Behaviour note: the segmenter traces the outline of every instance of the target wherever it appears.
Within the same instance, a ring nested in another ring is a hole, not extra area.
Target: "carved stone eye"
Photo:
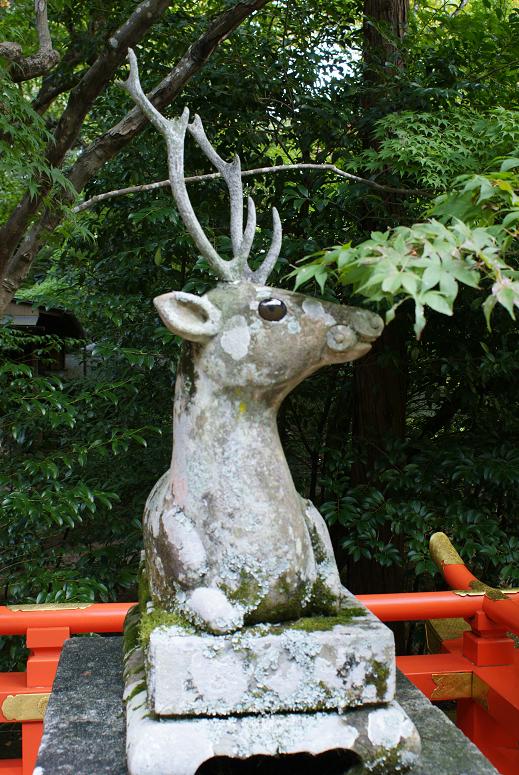
[[[287,308],[284,302],[278,299],[270,298],[260,302],[258,308],[259,313],[262,318],[269,321],[279,321],[287,314]]]

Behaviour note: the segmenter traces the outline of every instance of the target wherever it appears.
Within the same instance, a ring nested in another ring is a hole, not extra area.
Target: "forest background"
[[[127,45],[137,47],[143,84],[167,115],[178,115],[185,105],[202,116],[208,135],[224,159],[238,152],[244,169],[305,163],[318,166],[244,178],[259,207],[259,244],[270,243],[270,206],[278,206],[284,229],[283,249],[271,284],[293,289],[295,279],[306,293],[345,303],[362,304],[385,315],[389,325],[370,355],[354,364],[328,368],[306,381],[284,402],[279,419],[280,434],[298,490],[313,500],[327,518],[344,582],[356,593],[433,589],[440,583],[426,548],[431,531],[445,530],[475,573],[491,584],[519,585],[518,335],[513,311],[519,306],[518,237],[519,209],[519,3],[508,0],[408,3],[404,0],[184,1],[150,0],[145,14],[129,0],[53,0],[43,3],[24,0],[0,1],[0,177],[0,305],[3,310],[11,298],[73,313],[85,328],[86,340],[65,343],[85,359],[86,374],[68,380],[44,372],[57,341],[1,325],[0,400],[1,597],[5,603],[135,600],[143,505],[151,487],[170,463],[172,394],[180,343],[161,326],[150,299],[173,288],[202,293],[215,281],[185,233],[169,192],[165,187],[91,201],[100,194],[167,178],[163,141],[143,120],[115,81],[125,77]],[[220,253],[229,252],[227,197],[221,180],[190,183],[190,199]],[[186,175],[213,172],[193,143],[187,143]],[[15,663],[20,651],[4,638],[3,659]],[[40,373],[23,361],[28,346],[39,356]]]

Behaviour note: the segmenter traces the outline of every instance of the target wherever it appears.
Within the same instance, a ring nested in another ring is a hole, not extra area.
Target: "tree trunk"
[[[394,58],[397,51],[397,43],[404,37],[407,27],[409,4],[408,0],[364,0],[363,47],[363,62],[369,69],[371,65],[378,65],[383,67]]]
[[[352,485],[376,484],[376,465],[384,457],[388,444],[405,436],[407,373],[405,339],[405,329],[398,318],[387,327],[369,355],[354,363],[352,436],[358,457],[351,470]],[[364,107],[372,110],[373,115],[384,115],[383,105],[379,103],[381,89],[371,88],[382,84],[390,76],[388,63],[402,67],[397,48],[398,43],[403,37],[407,26],[408,0],[364,0],[363,55],[365,70],[366,97]],[[345,537],[344,529],[336,527],[334,537],[345,582],[354,593],[367,593],[404,591],[403,563],[384,568],[375,560],[363,559],[354,563],[345,556],[340,544]],[[401,537],[392,535],[390,525],[378,536],[403,550]],[[364,126],[364,142],[367,147],[374,144],[371,138],[372,126]],[[371,220],[365,227],[368,234],[375,226]],[[392,205],[387,211],[390,219],[395,215]],[[388,222],[377,224],[376,228],[386,229]]]

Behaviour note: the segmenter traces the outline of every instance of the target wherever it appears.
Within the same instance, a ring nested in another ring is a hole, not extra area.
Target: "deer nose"
[[[367,310],[361,309],[354,309],[352,312],[352,318],[351,322],[360,338],[364,341],[372,342],[380,336],[384,327],[384,323],[380,316]]]
[[[358,340],[354,331],[348,325],[336,325],[327,332],[326,339],[327,344],[330,349],[337,352],[341,352],[350,349],[355,346]]]

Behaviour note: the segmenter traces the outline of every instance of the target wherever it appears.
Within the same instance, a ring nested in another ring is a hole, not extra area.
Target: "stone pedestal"
[[[44,722],[44,731],[35,772],[40,775],[127,775],[125,748],[126,728],[123,704],[122,641],[120,637],[72,638],[65,643]],[[422,758],[410,771],[408,775],[498,775],[496,771],[479,751],[447,717],[401,674],[397,674],[396,699],[416,726],[422,742]],[[315,758],[273,760],[272,764],[255,760],[253,771],[261,775],[342,775],[354,775],[334,757],[320,755]],[[247,772],[247,762],[237,769],[229,762],[221,761],[217,764],[207,763],[205,775],[234,775]],[[174,755],[170,762],[172,773],[176,763]]]
[[[348,708],[391,701],[394,696],[395,673],[394,644],[392,632],[358,605],[351,605],[338,617],[315,617],[284,624],[248,627],[230,635],[215,636],[174,625],[161,626],[152,631],[145,652],[146,679],[149,709],[159,716],[215,716],[325,710],[343,711]]]
[[[127,754],[129,775],[195,775],[202,763],[215,757],[246,759],[255,756],[274,756],[307,753],[314,755],[333,750],[350,752],[364,772],[379,773],[405,772],[419,761],[420,741],[414,724],[395,700],[395,667],[393,634],[352,596],[345,592],[343,609],[336,617],[315,617],[279,624],[259,624],[228,635],[214,635],[197,630],[174,615],[149,608],[142,616],[137,608],[129,615],[126,628],[127,648],[125,659],[125,698],[127,706]]]
[[[126,683],[125,695],[127,711],[127,762],[130,775],[194,775],[202,763],[216,757],[244,759],[259,755],[270,756],[301,753],[319,754],[328,751],[337,750],[352,751],[363,768],[357,772],[374,773],[406,772],[419,761],[420,741],[415,726],[397,702],[355,708],[342,712],[276,713],[219,717],[159,717],[149,711],[142,652],[140,648],[134,651],[127,667],[131,674]]]

